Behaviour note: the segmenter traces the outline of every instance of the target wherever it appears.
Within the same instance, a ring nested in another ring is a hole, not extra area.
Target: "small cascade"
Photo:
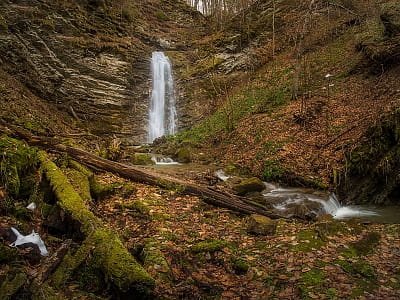
[[[326,212],[334,216],[335,219],[344,219],[354,217],[376,216],[380,214],[373,211],[360,208],[361,207],[349,206],[342,206],[339,202],[334,193],[331,193],[328,200],[323,203],[322,203]]]
[[[166,135],[174,134],[176,131],[176,127],[177,115],[175,105],[176,100],[171,66],[169,59],[165,56],[163,52],[153,52],[151,62],[152,84],[152,90],[149,108],[148,138],[148,142],[152,142],[157,138]]]
[[[163,157],[153,156],[152,155],[151,160],[155,162],[156,165],[178,165],[181,164],[177,162],[172,159],[173,158],[167,157]]]

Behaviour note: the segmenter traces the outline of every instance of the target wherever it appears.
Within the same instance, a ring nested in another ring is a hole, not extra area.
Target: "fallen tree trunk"
[[[72,147],[63,145],[54,138],[48,138],[33,136],[26,132],[18,128],[11,128],[17,135],[25,139],[28,143],[57,151],[66,153],[79,162],[85,165],[96,168],[116,174],[124,178],[138,182],[158,186],[163,188],[172,189],[182,193],[189,194],[201,197],[206,203],[231,210],[237,212],[247,214],[260,214],[274,219],[281,218],[287,218],[271,211],[250,203],[243,198],[232,194],[216,191],[206,187],[186,182],[173,178],[150,173],[128,165],[108,160],[97,156],[89,152]]]
[[[177,179],[150,173],[128,165],[112,161],[102,158],[83,150],[59,144],[51,144],[51,148],[58,151],[65,152],[80,163],[101,169],[118,175],[124,178],[139,182],[158,186],[163,188],[172,189],[182,193],[200,196],[206,203],[220,207],[227,208],[234,211],[246,214],[258,214],[270,217],[271,218],[281,218],[283,217],[258,206],[252,205],[243,201],[241,197],[231,194],[215,191],[203,186],[185,182]]]

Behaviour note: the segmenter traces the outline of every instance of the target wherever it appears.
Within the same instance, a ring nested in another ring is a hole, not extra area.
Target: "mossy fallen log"
[[[73,219],[79,223],[81,232],[87,237],[83,244],[75,255],[67,254],[60,266],[52,277],[53,282],[55,287],[60,287],[65,281],[71,273],[85,258],[90,251],[96,259],[96,261],[109,281],[122,293],[133,291],[143,293],[149,293],[154,287],[155,281],[132,256],[124,246],[115,233],[105,228],[100,219],[87,209],[82,199],[69,182],[67,177],[63,173],[54,163],[47,158],[46,153],[42,151],[38,154],[42,169],[57,199],[57,203],[63,211],[70,215]]]

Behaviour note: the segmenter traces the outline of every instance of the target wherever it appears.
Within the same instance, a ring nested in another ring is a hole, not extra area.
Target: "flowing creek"
[[[265,182],[265,189],[261,194],[271,203],[278,213],[283,214],[291,207],[297,205],[301,206],[307,203],[313,202],[317,204],[315,214],[318,215],[327,213],[332,215],[335,219],[344,220],[354,218],[359,218],[368,221],[379,223],[400,223],[400,206],[385,206],[363,205],[342,205],[334,194],[323,191],[306,188],[283,187],[276,184]],[[217,167],[192,164],[179,164],[169,159],[166,163],[159,161],[155,166],[146,166],[157,172],[182,178],[190,178],[190,175],[205,173],[211,173],[221,181],[229,180],[230,176],[226,175],[223,171],[216,168]]]

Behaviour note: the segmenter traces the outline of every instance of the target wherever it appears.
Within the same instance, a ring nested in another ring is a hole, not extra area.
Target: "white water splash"
[[[329,196],[318,193],[314,193],[304,189],[298,188],[282,188],[269,183],[265,183],[268,191],[263,194],[265,197],[272,198],[281,198],[282,202],[273,205],[276,210],[283,211],[291,204],[302,204],[306,200],[316,202],[321,204],[322,210],[314,212],[318,215],[324,213],[331,214],[336,219],[343,219],[355,217],[377,216],[379,213],[356,206],[342,206],[334,193],[329,194]]]
[[[153,52],[151,62],[152,84],[152,90],[149,108],[148,142],[153,142],[155,139],[164,135],[170,135],[176,133],[176,125],[177,115],[175,105],[176,101],[171,66],[169,59],[165,56],[163,52]]]
[[[373,211],[359,208],[360,207],[350,206],[342,206],[339,202],[335,194],[331,193],[328,200],[323,203],[325,211],[330,214],[336,219],[344,219],[354,217],[376,216],[380,214]]]

